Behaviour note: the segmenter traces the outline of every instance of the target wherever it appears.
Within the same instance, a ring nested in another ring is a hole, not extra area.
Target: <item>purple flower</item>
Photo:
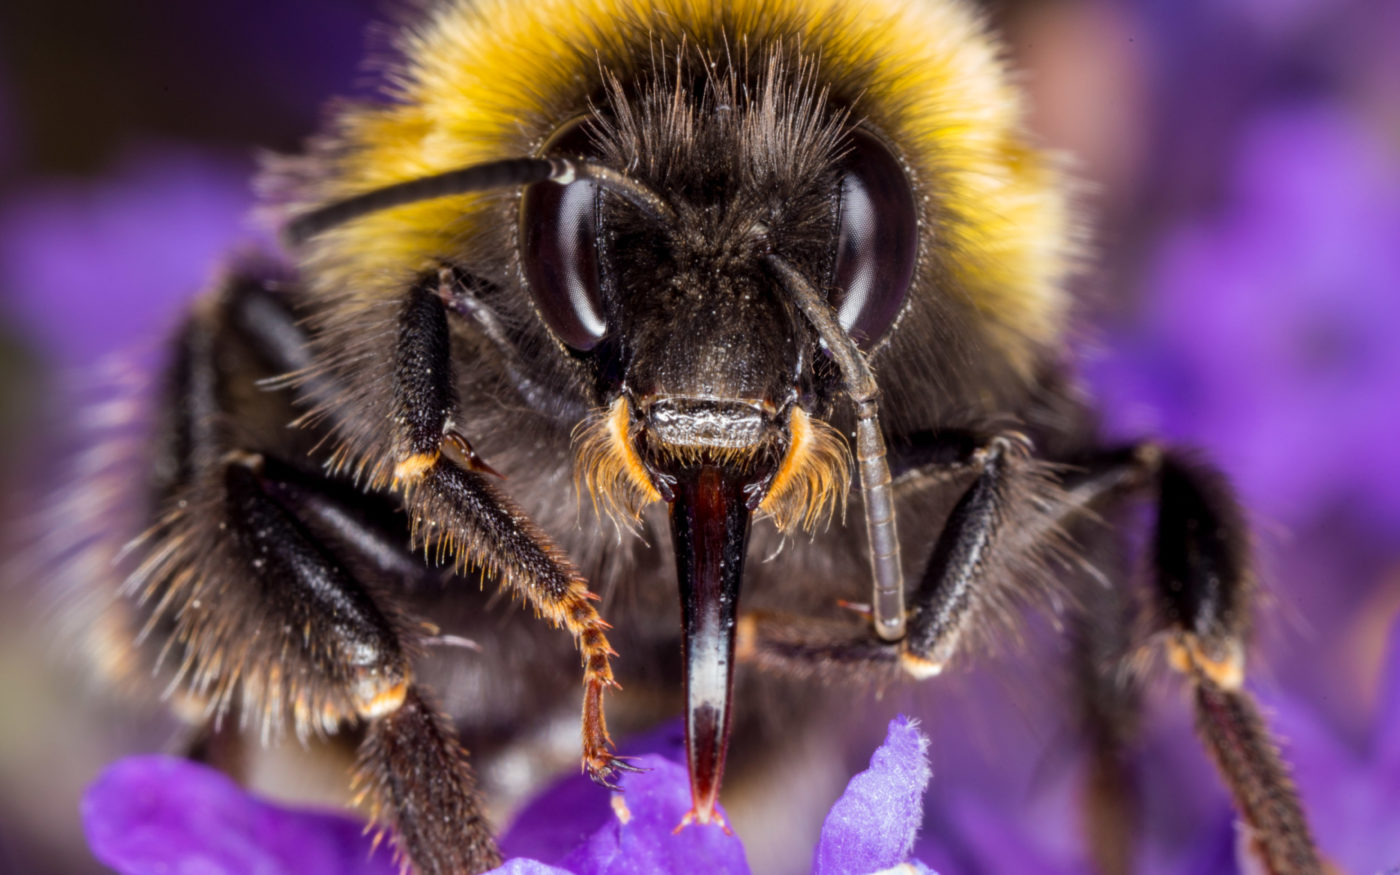
[[[927,760],[928,739],[906,718],[898,718],[890,723],[885,742],[872,756],[869,769],[853,777],[842,796],[831,809],[824,823],[812,870],[813,875],[854,875],[891,868],[909,859],[923,814],[922,800],[931,775]]]
[[[1308,800],[1316,839],[1327,855],[1345,872],[1390,872],[1400,863],[1400,747],[1400,621],[1391,626],[1370,733],[1351,741],[1320,720],[1314,709],[1290,698],[1277,703],[1275,720],[1281,735],[1287,740],[1286,751],[1293,752],[1295,779],[1304,798]]]
[[[207,286],[232,249],[250,238],[245,216],[252,201],[249,163],[217,160],[188,150],[151,150],[126,160],[110,178],[97,182],[49,182],[34,184],[14,195],[0,212],[0,302],[40,345],[47,358],[67,368],[89,367],[108,353],[127,350],[135,344],[154,344],[202,288]]]
[[[624,776],[620,783],[623,791],[602,803],[612,809],[600,827],[558,861],[551,858],[554,842],[548,842],[539,854],[508,833],[502,845],[526,858],[545,856],[562,871],[579,875],[635,875],[693,871],[697,861],[705,861],[704,870],[722,875],[746,875],[750,872],[739,838],[716,828],[692,827],[673,832],[692,805],[686,767],[654,753],[636,757],[635,764],[649,771]],[[577,797],[577,780],[569,780],[548,791],[545,796]],[[531,831],[538,835],[541,827],[568,829],[568,820],[553,819],[540,824],[528,824]],[[518,868],[526,862],[522,858],[500,869],[498,873],[551,871],[547,869]],[[583,815],[590,821],[600,812],[596,809]],[[529,808],[522,817],[530,817]]]
[[[1228,198],[1215,213],[1177,230],[1160,250],[1142,323],[1116,340],[1117,353],[1095,370],[1096,383],[1119,432],[1153,432],[1203,446],[1232,475],[1248,505],[1290,524],[1311,522],[1308,515],[1342,503],[1400,529],[1400,443],[1377,438],[1400,430],[1400,371],[1400,347],[1394,336],[1400,321],[1400,193],[1400,169],[1379,141],[1351,118],[1332,109],[1308,107],[1258,119],[1240,149]],[[1159,423],[1144,415],[1143,401],[1160,416]]]
[[[141,756],[125,759],[108,768],[89,789],[82,804],[82,817],[89,844],[98,860],[124,875],[287,875],[344,873],[348,875],[389,875],[395,871],[386,848],[372,852],[362,824],[340,815],[295,810],[257,800],[224,774],[192,762],[164,756]]]
[[[90,845],[97,858],[123,875],[250,875],[340,875],[388,875],[396,870],[384,848],[372,852],[362,824],[345,816],[294,810],[258,800],[216,771],[183,760],[151,756],[126,759],[109,768],[89,789],[83,805],[83,821]],[[746,875],[750,872],[740,839],[717,828],[696,827],[674,832],[691,803],[686,767],[660,754],[645,754],[635,761],[649,771],[622,777],[620,794],[606,794],[577,776],[559,782],[527,807],[501,841],[511,859],[494,875],[634,875],[702,871]],[[814,875],[861,875],[906,864],[909,875],[931,871],[909,857],[923,812],[922,798],[929,779],[927,740],[911,721],[901,718],[891,722],[885,743],[875,752],[869,769],[855,776],[826,819],[812,869]]]

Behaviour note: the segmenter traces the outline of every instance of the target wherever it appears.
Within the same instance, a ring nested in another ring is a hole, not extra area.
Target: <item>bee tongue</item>
[[[724,766],[730,728],[735,622],[751,516],[743,488],[754,479],[727,466],[700,464],[677,472],[670,512],[683,615],[685,679],[687,702],[686,741],[693,807],[680,824],[717,822],[724,825],[715,808]]]

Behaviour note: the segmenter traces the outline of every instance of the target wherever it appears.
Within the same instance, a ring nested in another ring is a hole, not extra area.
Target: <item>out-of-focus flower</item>
[[[39,344],[42,355],[67,369],[89,366],[108,353],[153,344],[226,260],[230,249],[253,238],[245,220],[253,199],[249,181],[252,162],[222,161],[185,150],[148,151],[127,161],[109,178],[98,182],[54,181],[35,183],[13,196],[0,212],[0,302]]]
[[[362,824],[340,815],[295,810],[257,800],[224,774],[192,762],[164,756],[141,756],[123,760],[107,769],[88,790],[81,810],[91,851],[102,863],[125,875],[153,875],[173,872],[206,875],[390,875],[396,871],[386,848],[371,852]]]
[[[197,871],[202,875],[388,875],[396,870],[385,850],[372,851],[361,824],[344,816],[293,810],[258,800],[221,773],[183,760],[150,756],[126,759],[109,768],[90,788],[83,804],[84,826],[94,855],[123,875]],[[718,828],[694,827],[675,831],[691,802],[686,767],[659,754],[645,754],[634,761],[647,771],[623,776],[620,794],[585,793],[578,777],[560,781],[523,811],[516,825],[502,838],[502,846],[512,857],[496,875],[644,875],[703,871],[720,875],[746,875],[750,872],[739,838]],[[923,795],[930,776],[926,739],[911,721],[901,718],[891,722],[885,742],[873,755],[870,768],[854,777],[825,820],[812,869],[814,875],[859,875],[901,867],[910,875],[932,872],[909,857],[923,812]]]
[[[1203,446],[1233,476],[1247,504],[1287,523],[1307,523],[1307,514],[1346,502],[1362,516],[1376,513],[1400,528],[1400,444],[1378,437],[1400,433],[1400,395],[1400,346],[1394,334],[1400,315],[1400,171],[1383,146],[1344,113],[1328,108],[1307,108],[1261,118],[1241,146],[1227,200],[1213,215],[1181,228],[1163,246],[1146,297],[1149,305],[1138,325],[1114,338],[1115,354],[1095,368],[1094,378],[1117,432],[1152,433]],[[1155,423],[1142,415],[1144,402],[1160,416]]]
[[[923,833],[914,850],[917,857],[939,871],[965,873],[1035,872],[1039,875],[1080,875],[1095,871],[1084,836],[1084,781],[1087,765],[1070,736],[1062,735],[1054,745],[1039,744],[1030,750],[1007,748],[999,762],[979,763],[987,785],[971,784],[965,775],[952,791],[938,796],[927,812]],[[1132,838],[1134,872],[1140,875],[1236,875],[1234,811],[1192,728],[1189,708],[1178,694],[1150,708],[1142,742],[1144,751],[1134,758],[1134,769],[1140,777],[1141,826]],[[1022,779],[1021,783],[1007,782],[997,769],[1010,769]],[[1034,755],[1035,763],[1015,765],[1029,753]]]
[[[1284,699],[1276,705],[1275,723],[1292,756],[1296,781],[1309,804],[1317,842],[1342,871],[1362,873],[1392,871],[1400,865],[1400,621],[1391,628],[1385,664],[1381,676],[1370,736],[1350,744],[1319,719],[1315,709],[1296,699]]]

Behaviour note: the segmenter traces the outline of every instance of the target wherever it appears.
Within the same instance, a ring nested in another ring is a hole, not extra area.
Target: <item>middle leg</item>
[[[1008,590],[1026,577],[1048,585],[1049,562],[1069,560],[1062,531],[1067,521],[1087,512],[1106,495],[1136,482],[1131,458],[1112,457],[1078,475],[1057,482],[1048,475],[1046,465],[1031,458],[1027,443],[1016,433],[977,438],[959,432],[938,436],[939,445],[929,450],[934,470],[926,476],[943,484],[971,475],[971,479],[951,512],[910,601],[908,633],[901,642],[887,643],[872,637],[866,627],[848,622],[756,612],[740,618],[739,655],[766,669],[790,674],[823,676],[886,683],[907,677],[923,679],[935,676],[966,646],[965,639],[987,612],[1002,610],[1015,594]]]

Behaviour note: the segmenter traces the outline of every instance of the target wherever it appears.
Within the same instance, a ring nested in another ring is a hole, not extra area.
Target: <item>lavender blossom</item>
[[[8,316],[21,323],[51,361],[69,369],[90,367],[107,354],[154,344],[228,257],[229,249],[250,238],[244,219],[253,199],[248,187],[249,165],[176,150],[152,150],[131,157],[109,178],[96,183],[38,182],[13,195],[0,213],[0,297]]]
[[[1301,792],[1309,802],[1313,828],[1321,848],[1344,872],[1389,872],[1400,866],[1400,635],[1400,621],[1391,627],[1370,730],[1359,739],[1348,739],[1318,718],[1315,709],[1291,698],[1276,704],[1275,722],[1293,757],[1294,773]]]
[[[814,875],[854,875],[891,868],[908,861],[923,814],[922,800],[931,775],[927,759],[928,739],[907,719],[899,718],[890,723],[885,742],[872,756],[870,768],[852,778],[842,796],[831,809],[824,823],[812,871]]]
[[[1343,501],[1400,529],[1400,448],[1374,437],[1400,431],[1400,406],[1380,400],[1400,398],[1400,348],[1393,335],[1400,318],[1400,246],[1400,170],[1379,140],[1339,110],[1313,106],[1270,115],[1255,121],[1239,152],[1229,196],[1218,212],[1177,229],[1162,246],[1141,324],[1115,338],[1116,353],[1093,372],[1117,432],[1153,432],[1206,447],[1235,480],[1249,506],[1266,510],[1271,518],[1306,524],[1307,514]]]
[[[122,875],[193,875],[389,875],[397,870],[385,848],[373,849],[361,823],[341,815],[300,811],[258,800],[221,773],[200,765],[169,757],[147,756],[129,758],[110,767],[90,788],[83,804],[84,827],[94,855]],[[527,807],[501,843],[513,857],[492,875],[642,875],[704,871],[718,875],[747,875],[750,871],[739,838],[717,828],[695,827],[674,831],[691,804],[686,766],[658,754],[645,754],[635,760],[647,771],[622,777],[620,794],[587,793],[577,777],[558,782]],[[926,756],[927,740],[909,720],[892,721],[885,743],[875,752],[868,770],[855,776],[826,819],[813,866],[813,875],[861,875],[900,866],[911,875],[932,871],[908,858],[922,814],[922,797],[930,775]]]
[[[188,761],[164,756],[142,756],[125,759],[108,768],[88,790],[82,805],[82,819],[89,844],[97,859],[123,875],[315,875],[391,875],[397,871],[386,848],[372,851],[362,824],[340,815],[295,810],[258,800],[222,773]]]

